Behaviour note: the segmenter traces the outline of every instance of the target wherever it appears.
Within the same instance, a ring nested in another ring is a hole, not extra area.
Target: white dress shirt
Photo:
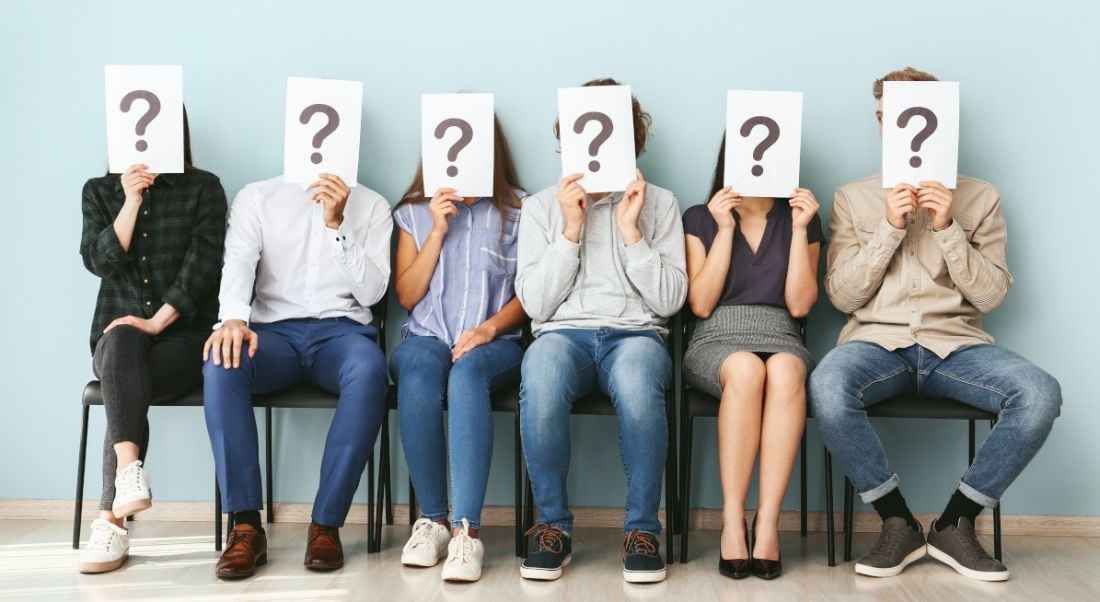
[[[384,297],[389,279],[392,224],[390,206],[381,195],[360,185],[352,188],[344,210],[344,219],[338,230],[329,228],[324,224],[323,204],[313,202],[308,186],[288,183],[282,176],[244,186],[231,204],[220,296],[219,324],[232,319],[258,323],[268,323],[289,319],[346,317],[363,324],[372,322],[371,306]]]

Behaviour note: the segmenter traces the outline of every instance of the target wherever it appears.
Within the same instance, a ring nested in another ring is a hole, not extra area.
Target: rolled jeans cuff
[[[897,474],[892,474],[888,480],[868,491],[859,493],[860,498],[863,503],[871,503],[881,498],[899,486],[899,478]]]
[[[978,504],[991,509],[996,507],[998,503],[998,500],[990,497],[978,491],[961,480],[958,485],[958,489],[964,496]]]

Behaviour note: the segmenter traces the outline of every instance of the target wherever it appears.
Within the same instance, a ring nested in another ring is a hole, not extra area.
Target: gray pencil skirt
[[[766,305],[735,305],[717,307],[710,317],[698,323],[692,336],[688,343],[683,362],[684,376],[691,387],[717,397],[721,397],[720,370],[722,364],[732,353],[743,352],[771,354],[778,353],[789,353],[799,358],[804,364],[808,375],[814,364],[813,357],[802,341],[799,325],[784,308]]]

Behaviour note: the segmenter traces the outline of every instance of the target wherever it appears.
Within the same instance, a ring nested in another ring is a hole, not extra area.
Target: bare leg
[[[778,521],[781,503],[787,487],[805,424],[806,400],[805,380],[806,372],[803,362],[792,354],[781,353],[771,356],[767,361],[760,452],[759,504],[753,554],[754,558],[779,560]]]
[[[753,353],[739,352],[728,356],[721,366],[720,381],[723,393],[718,414],[718,439],[719,465],[723,497],[723,529],[721,539],[721,557],[727,559],[748,558],[743,524],[745,503],[759,442],[761,429],[761,411],[766,370],[764,362]]]
[[[123,441],[114,444],[113,446],[117,459],[116,473],[121,471],[128,466],[139,459],[139,455],[140,451],[136,443],[129,441]]]
[[[111,510],[100,510],[100,518],[105,520],[121,528],[125,528],[125,518],[116,518]]]

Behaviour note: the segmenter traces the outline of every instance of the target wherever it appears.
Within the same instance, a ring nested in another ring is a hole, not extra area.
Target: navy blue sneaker
[[[571,563],[571,537],[559,528],[554,526],[540,523],[530,529],[525,535],[530,536],[529,549],[528,555],[521,564],[520,573],[523,578],[537,580],[556,580],[562,575],[564,567]]]
[[[625,581],[632,583],[650,583],[663,581],[666,577],[666,568],[665,563],[660,554],[658,538],[653,534],[636,530],[631,530],[624,539],[622,556],[624,564],[623,574]]]

